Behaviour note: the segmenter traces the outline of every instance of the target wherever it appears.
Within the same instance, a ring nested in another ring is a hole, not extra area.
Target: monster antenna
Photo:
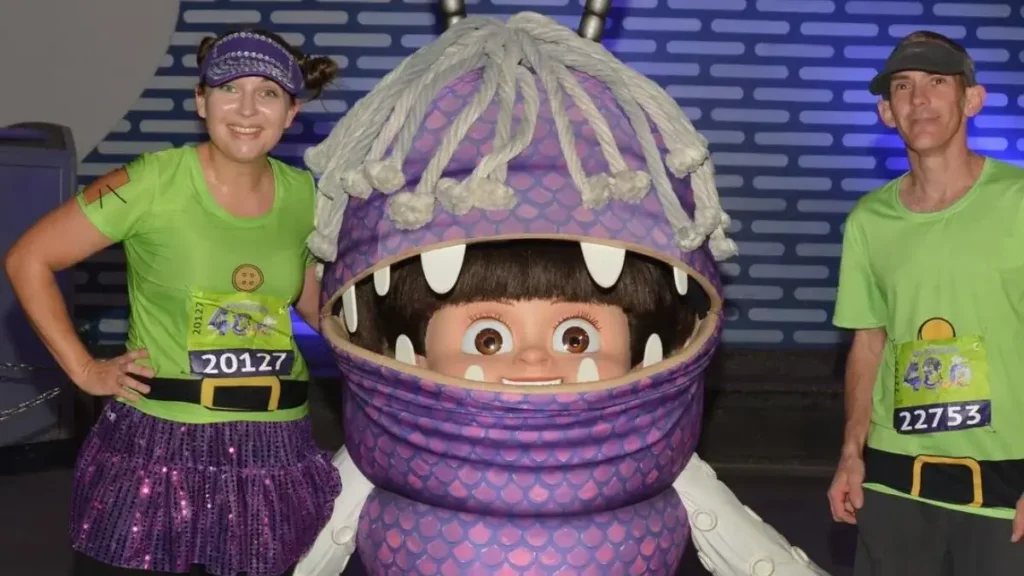
[[[441,0],[441,10],[445,23],[445,29],[447,29],[460,20],[466,17],[465,0]]]
[[[605,22],[611,5],[611,0],[586,0],[584,7],[584,11],[577,32],[582,37],[599,43],[605,26]]]

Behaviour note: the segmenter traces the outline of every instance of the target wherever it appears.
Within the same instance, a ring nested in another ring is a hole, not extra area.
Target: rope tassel
[[[334,127],[327,139],[306,152],[306,164],[320,176],[316,231],[310,236],[309,247],[321,260],[332,261],[337,257],[337,241],[348,196],[365,199],[375,191],[389,195],[387,213],[398,229],[413,230],[430,223],[437,204],[452,214],[462,215],[472,210],[508,210],[516,205],[515,193],[505,182],[509,163],[529,147],[540,115],[539,83],[546,93],[559,145],[570,176],[586,207],[596,210],[612,199],[639,203],[652,189],[677,235],[676,242],[685,252],[699,248],[706,240],[717,261],[736,254],[736,244],[724,236],[730,221],[720,205],[707,144],[669,95],[653,81],[625,65],[602,46],[539,14],[524,12],[511,17],[507,24],[489,17],[461,17],[435,42],[417,51],[389,74]],[[471,100],[453,121],[412,190],[408,189],[402,167],[430,106],[443,89],[459,77],[480,70],[483,78]],[[632,127],[645,164],[643,170],[632,170],[625,160],[607,120],[573,73],[584,73],[606,85]],[[483,113],[496,102],[497,118],[491,150],[462,181],[442,176],[459,146]],[[577,108],[592,131],[609,172],[587,174],[578,153],[573,123],[568,116],[565,98]],[[695,206],[692,220],[673,191],[669,173],[678,178],[691,177]],[[522,112],[514,126],[516,101],[522,102]],[[658,146],[653,127],[663,140],[666,153]]]

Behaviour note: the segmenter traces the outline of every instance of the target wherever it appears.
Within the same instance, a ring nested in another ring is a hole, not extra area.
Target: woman
[[[4,264],[17,295],[42,340],[78,387],[94,396],[113,396],[82,448],[75,472],[71,530],[77,576],[170,573],[264,576],[287,575],[329,517],[341,483],[329,459],[313,443],[307,413],[308,370],[291,334],[290,305],[314,328],[318,328],[318,281],[305,241],[313,226],[314,184],[310,175],[267,156],[297,113],[302,99],[317,96],[338,70],[329,58],[308,58],[271,33],[247,30],[204,40],[197,55],[201,75],[194,95],[198,114],[205,122],[210,142],[143,155],[96,180],[75,198],[38,221],[11,249]],[[53,275],[116,242],[124,243],[131,312],[126,354],[110,360],[93,359],[76,335]]]

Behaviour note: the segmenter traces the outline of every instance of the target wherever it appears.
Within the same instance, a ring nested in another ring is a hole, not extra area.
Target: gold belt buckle
[[[972,475],[973,493],[973,501],[967,506],[976,507],[981,507],[983,502],[981,470],[980,465],[976,460],[969,458],[958,458],[921,455],[916,457],[913,468],[911,495],[916,497],[920,497],[921,481],[921,473],[922,469],[925,464],[943,464],[964,466],[971,470]]]
[[[231,387],[257,387],[270,388],[270,398],[268,402],[267,411],[276,411],[279,405],[281,393],[281,381],[275,376],[264,376],[262,377],[218,378],[204,378],[201,384],[201,393],[200,404],[206,408],[218,410],[225,410],[214,405],[214,396],[216,389]]]

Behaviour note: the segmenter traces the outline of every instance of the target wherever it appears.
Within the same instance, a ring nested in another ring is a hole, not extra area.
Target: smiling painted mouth
[[[562,384],[563,379],[559,378],[555,379],[512,379],[502,378],[501,380],[502,384],[510,385],[531,386],[541,386],[558,385]]]

